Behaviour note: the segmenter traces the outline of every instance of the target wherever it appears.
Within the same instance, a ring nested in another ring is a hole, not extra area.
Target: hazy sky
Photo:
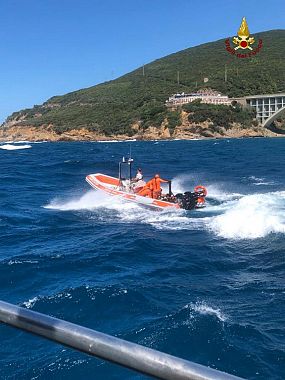
[[[52,96],[65,93],[115,78],[153,60],[188,47],[215,40],[236,34],[242,17],[246,16],[251,33],[273,29],[285,29],[285,0],[205,0],[201,1],[183,0],[10,0],[0,0],[0,28],[1,44],[0,73],[0,121],[4,120],[13,111],[39,104]]]

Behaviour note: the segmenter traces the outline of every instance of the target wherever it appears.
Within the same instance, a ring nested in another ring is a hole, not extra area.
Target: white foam
[[[111,220],[123,223],[135,223],[148,224],[159,230],[205,230],[223,238],[236,240],[243,239],[254,239],[266,236],[271,233],[285,233],[285,192],[279,192],[262,194],[244,195],[237,193],[229,193],[219,190],[218,186],[214,185],[209,185],[208,190],[209,198],[216,198],[217,202],[214,205],[208,204],[205,209],[197,211],[173,210],[154,210],[149,208],[145,208],[135,203],[128,202],[118,197],[110,196],[99,191],[90,190],[82,196],[69,199],[54,199],[44,208],[64,211],[91,210],[87,217],[91,219],[98,219],[108,222]],[[179,179],[176,179],[175,186],[183,192],[183,181],[179,183]]]
[[[206,186],[208,194],[208,196],[212,199],[218,200],[219,202],[223,202],[227,201],[236,200],[242,197],[244,195],[243,194],[236,192],[230,192],[225,190],[223,184],[211,184]]]
[[[94,141],[92,142],[105,143],[112,143],[121,142],[118,140],[97,140],[99,141]]]
[[[19,141],[14,141],[14,144],[22,144],[25,143],[23,144],[30,143],[32,142],[28,140],[27,140],[17,140]]]
[[[32,264],[38,263],[38,261],[36,260],[19,260],[15,259],[17,260],[10,260],[8,261],[8,265],[23,264],[27,263]]]
[[[173,193],[183,193],[186,191],[193,191],[194,187],[198,184],[196,178],[192,175],[187,174],[183,174],[176,177],[172,180],[172,189]]]
[[[29,309],[33,307],[34,305],[39,299],[38,297],[33,297],[33,298],[28,300],[28,301],[23,302],[23,305],[27,308]]]
[[[184,308],[192,310],[202,315],[212,315],[222,322],[224,322],[228,319],[224,313],[218,308],[213,307],[208,305],[204,302],[195,302],[197,303],[193,303],[187,304]]]
[[[100,216],[100,220],[104,219],[108,221],[112,218],[120,221],[123,223],[136,223],[149,224],[158,229],[172,230],[191,229],[205,229],[205,224],[209,218],[190,218],[188,212],[183,210],[156,210],[143,207],[135,203],[132,203],[124,200],[119,197],[110,196],[99,191],[95,191],[91,190],[79,198],[74,198],[70,200],[54,199],[49,204],[44,206],[43,208],[64,211],[70,211],[89,210],[94,212],[94,216],[87,215],[90,219]],[[111,215],[107,211],[114,211]]]
[[[92,142],[104,143],[108,143],[123,142],[135,142],[138,140],[134,139],[129,139],[125,140],[102,140],[94,141]]]
[[[7,150],[16,150],[27,149],[33,147],[30,145],[15,145],[8,144],[0,146],[0,149]]]
[[[247,178],[254,183],[251,184],[257,186],[270,186],[275,185],[275,182],[273,181],[266,181],[266,179],[264,178],[262,178],[254,176],[251,176]]]
[[[27,308],[34,308],[32,307],[36,304],[35,303],[41,300],[45,300],[45,299],[53,301],[60,299],[72,299],[72,294],[68,292],[64,291],[52,295],[44,296],[36,296],[32,298],[27,301],[23,302],[23,305]]]
[[[262,181],[265,179],[263,178],[262,178],[254,176],[249,176],[248,178],[253,181]]]
[[[254,239],[266,236],[271,233],[285,233],[285,218],[284,214],[285,196],[285,192],[277,192],[273,193],[248,195],[240,199],[230,208],[220,215],[212,218],[209,226],[212,231],[219,236],[230,239]]]
[[[82,196],[69,199],[54,199],[44,208],[65,211],[70,211],[89,210],[94,213],[88,214],[88,218],[94,218],[107,221],[112,220],[124,223],[138,223],[150,225],[159,230],[209,230],[209,225],[211,224],[212,218],[200,210],[202,217],[197,217],[196,213],[193,217],[193,211],[187,211],[179,209],[171,210],[156,210],[149,208],[144,208],[140,205],[126,201],[118,197],[110,196],[100,191],[91,190]],[[191,176],[183,175],[173,180],[175,192],[183,192],[188,188],[189,190],[189,186],[184,183],[194,182]],[[207,211],[219,213],[231,206],[230,202],[213,206],[209,206],[203,210]],[[216,189],[216,197],[220,198],[222,193],[218,194],[218,189]],[[229,194],[228,199],[235,197]]]
[[[222,183],[203,184],[203,181],[198,177],[194,175],[184,174],[185,175],[180,175],[176,177],[172,180],[172,189],[174,193],[183,193],[186,191],[193,191],[196,185],[205,185],[208,195],[211,199],[215,199],[221,202],[238,199],[244,195],[237,192],[230,192],[225,189]]]
[[[253,183],[253,185],[258,186],[262,185],[263,186],[272,186],[276,184],[276,183],[272,181],[266,182],[261,182],[263,181],[259,182]]]
[[[205,229],[205,226],[209,218],[199,218],[195,217],[191,218],[189,212],[181,210],[169,211],[171,210],[164,210],[156,213],[150,210],[148,212],[143,214],[140,220],[141,223],[149,224],[156,228],[160,230],[201,230]]]
[[[42,144],[48,142],[47,140],[37,141],[24,140],[20,140],[18,141],[12,141],[12,143],[17,144]]]
[[[47,209],[51,209],[63,211],[84,210],[92,210],[99,207],[107,207],[110,202],[110,197],[101,192],[91,190],[82,196],[78,198],[74,198],[69,200],[57,199],[52,200],[48,205],[43,207]]]

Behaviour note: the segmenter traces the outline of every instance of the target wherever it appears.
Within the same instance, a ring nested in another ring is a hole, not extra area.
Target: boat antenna
[[[130,141],[129,153],[129,157],[128,161],[129,167],[129,179],[131,182],[132,174],[132,167],[133,159],[131,157],[132,152],[131,147],[131,143]]]

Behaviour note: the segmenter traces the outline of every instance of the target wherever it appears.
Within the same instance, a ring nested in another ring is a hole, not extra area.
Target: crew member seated
[[[145,196],[152,198],[157,199],[161,196],[161,191],[162,191],[161,187],[161,183],[167,183],[170,181],[162,179],[159,174],[156,174],[154,178],[153,178],[149,181],[146,184],[138,193],[138,195]]]
[[[139,180],[133,184],[133,189],[134,193],[139,193],[143,188],[146,184],[144,180]]]
[[[143,175],[142,170],[143,169],[139,168],[137,169],[137,173],[134,180],[136,181],[143,180]]]
[[[133,184],[133,189],[135,193],[138,193],[146,184],[144,180],[143,179],[142,169],[138,168],[137,170],[137,174],[136,174],[135,178],[132,178]]]

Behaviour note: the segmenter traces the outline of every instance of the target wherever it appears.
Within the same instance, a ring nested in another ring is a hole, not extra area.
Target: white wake
[[[271,233],[285,233],[285,216],[284,212],[285,204],[285,192],[270,192],[272,193],[247,195],[243,197],[236,202],[228,209],[224,213],[212,218],[209,227],[216,235],[230,239],[254,239],[264,237]]]
[[[173,230],[204,231],[226,239],[235,240],[261,238],[273,233],[285,233],[285,192],[273,192],[262,194],[245,195],[238,193],[229,193],[215,184],[207,186],[209,199],[206,209],[196,211],[174,210],[155,210],[143,207],[137,204],[125,201],[118,197],[110,196],[99,191],[90,190],[83,196],[66,199],[54,199],[44,208],[63,211],[80,211],[89,210],[88,218],[95,219],[99,217],[106,222],[110,220],[122,223],[134,223],[148,224],[159,230]],[[185,192],[183,178],[179,178],[173,181],[175,192]],[[187,176],[187,182],[195,181]]]
[[[89,210],[93,210],[97,208],[103,207],[107,207],[110,202],[110,197],[101,192],[91,190],[87,192],[87,193],[80,197],[76,197],[66,200],[68,199],[57,198],[53,200],[47,205],[43,208],[63,211]]]
[[[201,229],[201,224],[204,224],[207,218],[191,218],[186,210],[156,210],[140,206],[140,205],[123,200],[120,197],[110,196],[99,191],[90,190],[85,194],[83,196],[66,200],[60,199],[55,199],[43,207],[47,209],[63,211],[81,211],[88,210],[94,212],[94,219],[100,214],[100,220],[105,217],[106,220],[118,220],[124,223],[140,223],[149,224],[158,229],[178,230],[185,229]]]

